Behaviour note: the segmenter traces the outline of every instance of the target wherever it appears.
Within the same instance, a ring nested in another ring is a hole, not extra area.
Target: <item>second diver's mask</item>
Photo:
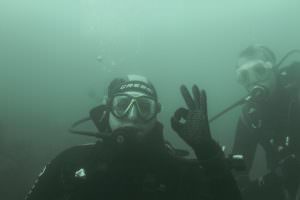
[[[275,74],[273,69],[273,65],[269,62],[267,62],[260,60],[257,60],[253,61],[248,61],[243,63],[239,65],[238,69],[236,70],[238,81],[240,84],[244,86],[247,91],[251,94],[258,95],[260,99],[261,98],[263,97],[265,98],[271,93],[272,93],[275,88],[276,82]]]

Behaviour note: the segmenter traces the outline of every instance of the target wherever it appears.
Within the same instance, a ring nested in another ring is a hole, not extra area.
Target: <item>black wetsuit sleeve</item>
[[[62,189],[60,179],[60,163],[58,158],[56,158],[43,169],[38,178],[35,182],[32,188],[27,195],[25,199],[26,200],[54,200],[61,196],[62,194]]]
[[[211,177],[211,187],[212,195],[214,200],[221,200],[225,199],[235,200],[240,200],[242,199],[240,191],[235,180],[232,175],[230,171],[228,170],[222,175],[224,176],[215,177]]]
[[[218,143],[214,141],[210,141],[213,143],[211,145],[214,150],[215,154],[215,155],[206,160],[198,160],[200,164],[200,165],[203,169],[208,182],[210,194],[210,199],[217,200],[225,199],[236,200],[241,200],[241,195],[236,182],[226,161],[225,156]],[[197,156],[197,154],[199,153],[195,152]]]

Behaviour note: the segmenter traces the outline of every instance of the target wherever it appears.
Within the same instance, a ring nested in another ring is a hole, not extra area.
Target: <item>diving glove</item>
[[[174,131],[194,150],[196,155],[199,160],[206,160],[211,158],[217,155],[222,152],[219,145],[212,139],[210,131],[207,113],[207,105],[206,94],[204,90],[200,90],[195,84],[192,88],[193,98],[186,87],[187,86],[182,85],[180,89],[182,97],[183,97],[186,104],[187,108],[181,108],[177,109],[174,115],[171,119],[171,125]]]

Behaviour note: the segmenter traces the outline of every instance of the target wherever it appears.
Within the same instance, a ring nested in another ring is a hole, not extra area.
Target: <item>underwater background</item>
[[[47,0],[0,0],[0,199],[7,200],[22,199],[30,188],[44,165],[63,150],[74,145],[96,141],[95,138],[70,134],[68,130],[73,122],[87,116],[90,109],[100,104],[109,83],[113,78],[129,74],[140,74],[149,78],[156,88],[163,108],[159,116],[165,127],[165,138],[173,143],[177,148],[189,149],[170,128],[170,118],[178,107],[185,106],[179,91],[180,84],[186,84],[190,89],[193,83],[207,91],[209,116],[211,117],[246,94],[244,90],[236,81],[235,68],[239,52],[248,45],[256,43],[265,44],[275,51],[279,60],[288,50],[300,47],[300,0],[229,0],[225,1],[209,0]],[[226,146],[226,153],[230,153],[234,135],[234,130],[239,116],[240,108],[236,108],[211,124],[212,135],[221,144]],[[259,150],[252,176],[257,177],[265,172],[264,154]]]

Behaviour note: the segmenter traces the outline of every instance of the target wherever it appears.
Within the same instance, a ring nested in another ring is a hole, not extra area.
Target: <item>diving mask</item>
[[[158,112],[158,104],[157,100],[149,96],[145,95],[137,96],[133,96],[129,94],[124,93],[120,93],[113,96],[111,104],[111,111],[113,115],[117,118],[121,119],[126,117],[130,111],[134,107],[137,111],[138,116],[144,121],[148,121],[154,118]]]

